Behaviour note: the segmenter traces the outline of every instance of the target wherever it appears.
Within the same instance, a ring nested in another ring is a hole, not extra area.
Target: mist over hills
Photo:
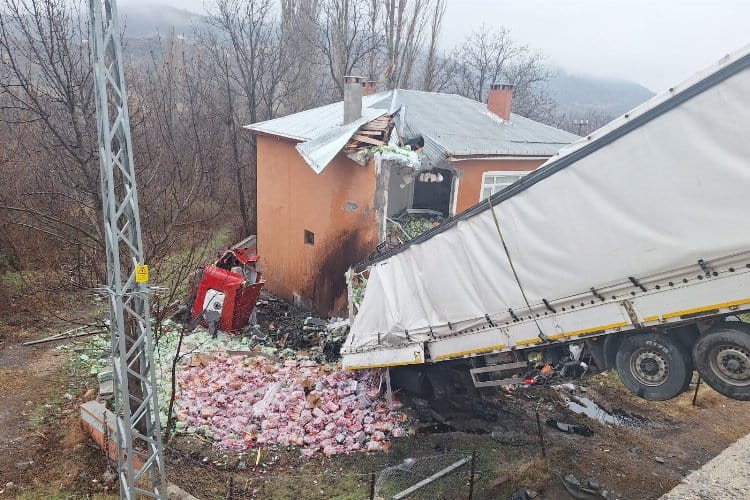
[[[606,78],[580,74],[572,74],[562,70],[558,70],[557,74],[546,84],[558,103],[559,111],[573,116],[593,111],[598,113],[616,116],[624,113],[655,95],[651,90],[633,81]]]
[[[178,34],[187,34],[191,32],[194,24],[203,17],[199,14],[194,12],[163,4],[127,4],[120,7],[126,37],[137,38],[148,38],[158,34],[165,35],[172,29]]]
[[[653,92],[642,85],[632,81],[580,74],[570,73],[562,69],[552,69],[555,75],[546,85],[557,102],[559,113],[574,117],[593,112],[598,114],[616,116],[624,113],[653,96]],[[176,34],[184,34],[189,37],[195,23],[202,18],[202,14],[167,5],[147,3],[149,4],[127,4],[121,7],[124,20],[126,36],[130,38],[147,38],[159,35],[165,36],[173,29]]]

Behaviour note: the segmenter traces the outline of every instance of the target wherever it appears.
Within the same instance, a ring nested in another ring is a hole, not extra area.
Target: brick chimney
[[[363,78],[358,76],[344,76],[344,118],[343,123],[348,124],[362,117]]]
[[[378,92],[377,81],[373,80],[366,80],[362,82],[362,92],[363,96],[371,95]]]
[[[487,103],[488,110],[506,121],[510,121],[510,117],[512,102],[512,90],[514,86],[513,84],[505,83],[495,83],[490,86]]]

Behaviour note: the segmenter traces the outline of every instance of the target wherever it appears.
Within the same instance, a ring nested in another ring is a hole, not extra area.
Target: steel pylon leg
[[[110,306],[110,323],[114,380],[115,412],[118,417],[118,468],[121,498],[166,498],[166,482],[161,437],[147,284],[136,278],[136,271],[144,259],[125,83],[122,64],[120,36],[115,0],[90,0],[91,47],[97,108],[101,185],[108,278],[107,290]]]

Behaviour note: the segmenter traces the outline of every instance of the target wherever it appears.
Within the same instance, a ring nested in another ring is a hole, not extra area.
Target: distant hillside
[[[192,32],[192,26],[201,16],[193,12],[162,4],[146,4],[142,5],[126,5],[121,8],[125,21],[125,33],[128,38],[145,38],[154,36],[158,33],[165,36],[173,26],[176,34],[188,34]]]
[[[616,116],[622,114],[652,97],[654,93],[641,85],[631,81],[611,79],[568,73],[561,70],[547,83],[558,104],[560,112],[573,116],[581,116],[589,112],[612,115]]]
[[[600,116],[616,116],[623,113],[655,95],[650,90],[634,82],[596,77],[578,74],[570,74],[563,70],[557,70],[556,75],[546,84],[559,105],[559,113],[571,117],[578,117],[594,114]],[[139,5],[125,4],[121,10],[125,20],[126,37],[132,38],[149,38],[159,34],[165,36],[173,26],[176,34],[185,34],[189,39],[194,25],[203,16],[194,12],[158,3],[146,3]]]

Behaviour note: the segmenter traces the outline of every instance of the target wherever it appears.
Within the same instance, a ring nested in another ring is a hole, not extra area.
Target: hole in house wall
[[[314,245],[315,236],[314,233],[308,230],[304,230],[304,240],[305,244],[310,245]]]
[[[415,181],[412,208],[419,209],[428,209],[441,212],[446,217],[450,216],[450,207],[454,173],[450,170],[437,168],[430,171],[421,173],[422,178],[417,177],[417,183]]]

